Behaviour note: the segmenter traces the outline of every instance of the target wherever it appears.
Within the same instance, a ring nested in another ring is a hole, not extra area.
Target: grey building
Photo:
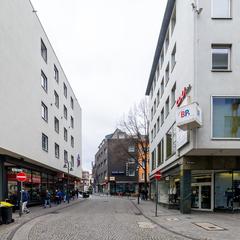
[[[149,79],[146,92],[150,99],[149,103],[150,109],[150,166],[151,192],[153,197],[156,190],[153,178],[156,171],[162,172],[162,178],[158,185],[159,202],[170,207],[179,207],[182,213],[189,213],[191,209],[204,211],[225,210],[240,210],[240,204],[240,101],[239,66],[240,56],[239,35],[236,30],[240,23],[239,13],[240,1],[236,0],[200,0],[196,1],[180,0],[168,0]]]
[[[106,136],[99,146],[98,151],[95,156],[95,162],[93,171],[94,175],[94,184],[96,192],[101,192],[113,194],[118,194],[135,193],[138,179],[137,168],[135,144],[132,140],[128,138],[127,134],[117,129],[114,133]]]

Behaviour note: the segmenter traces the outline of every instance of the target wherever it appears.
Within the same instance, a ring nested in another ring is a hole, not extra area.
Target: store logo
[[[190,116],[190,111],[191,110],[188,109],[180,111],[180,117],[183,118],[189,116]]]

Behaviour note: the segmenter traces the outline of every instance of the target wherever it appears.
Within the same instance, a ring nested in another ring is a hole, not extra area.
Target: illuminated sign
[[[176,101],[176,104],[178,108],[182,103],[184,99],[185,99],[187,95],[190,91],[191,89],[191,85],[187,86],[189,87],[184,87],[184,88],[181,93],[181,97],[180,95]]]

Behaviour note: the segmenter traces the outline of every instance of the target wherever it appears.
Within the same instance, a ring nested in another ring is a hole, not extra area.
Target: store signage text
[[[181,94],[176,101],[176,104],[178,108],[182,103],[184,99],[185,99],[187,95],[190,91],[191,89],[191,85],[187,86],[189,87],[184,87],[184,88],[181,93]]]

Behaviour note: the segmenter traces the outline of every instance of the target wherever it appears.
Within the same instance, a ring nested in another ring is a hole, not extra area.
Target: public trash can
[[[0,202],[0,208],[2,219],[2,223],[7,224],[14,222],[14,219],[12,217],[12,213],[13,205],[9,203],[5,202]]]

